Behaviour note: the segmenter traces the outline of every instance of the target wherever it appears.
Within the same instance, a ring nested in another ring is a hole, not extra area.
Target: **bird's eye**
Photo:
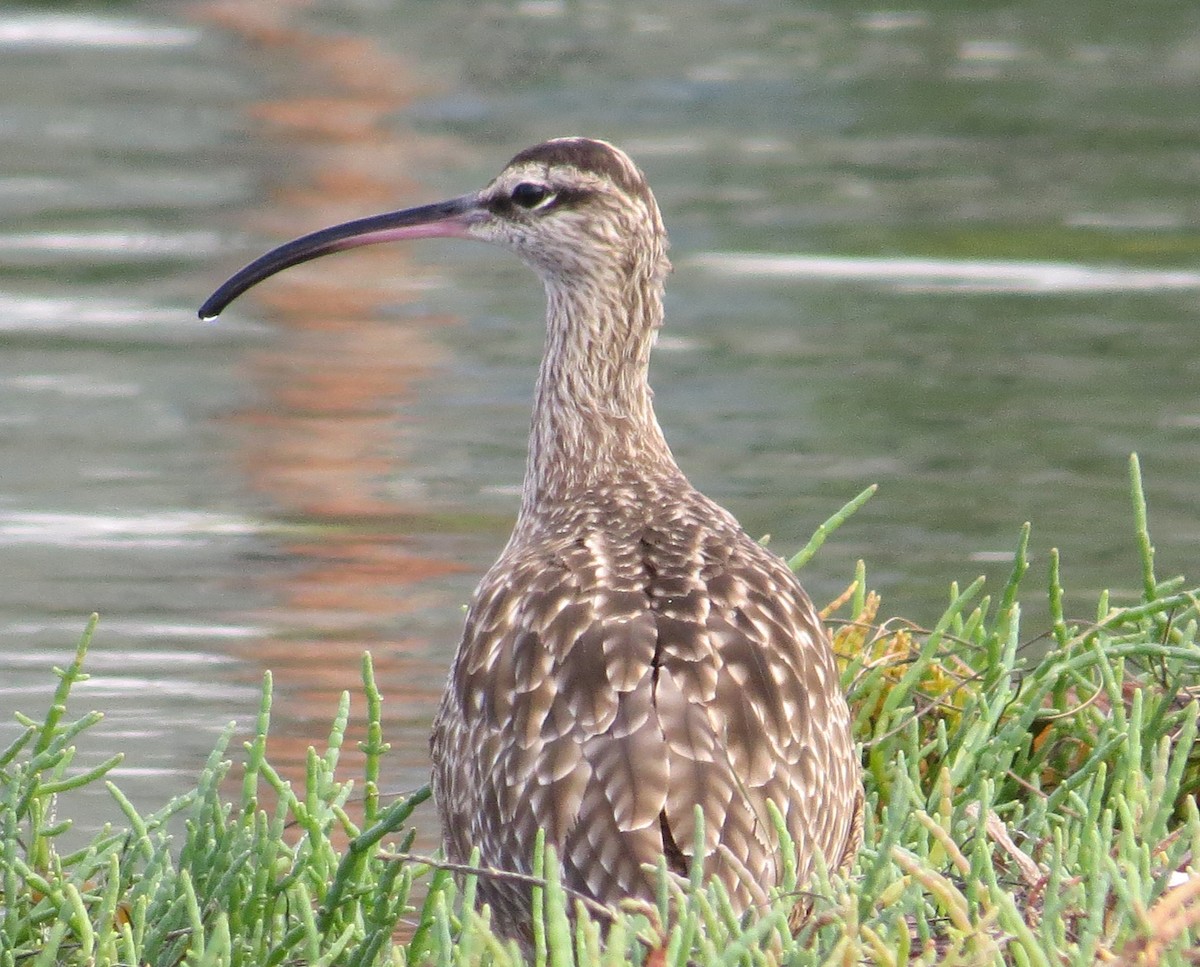
[[[554,194],[544,186],[527,182],[521,182],[512,189],[511,198],[513,203],[520,207],[531,210],[543,206],[553,200]]]

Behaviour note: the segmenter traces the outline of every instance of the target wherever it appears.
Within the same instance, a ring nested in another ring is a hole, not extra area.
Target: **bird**
[[[432,785],[448,862],[530,875],[538,832],[557,854],[563,884],[572,894],[611,908],[627,897],[654,901],[658,865],[683,878],[698,863],[705,877],[720,880],[739,914],[764,902],[792,863],[801,889],[812,879],[819,853],[829,869],[847,869],[862,839],[863,786],[848,707],[828,633],[809,597],[784,561],[746,533],[730,513],[690,485],[667,444],[653,408],[648,371],[651,350],[663,321],[668,239],[659,208],[643,173],[625,152],[603,140],[568,136],[525,148],[482,190],[443,202],[372,216],[312,233],[272,250],[221,284],[199,312],[212,319],[242,292],[291,265],[352,247],[402,239],[449,237],[491,241],[515,253],[540,276],[546,295],[546,336],[535,388],[525,476],[513,534],[471,597],[462,635],[431,730]],[[529,942],[532,894],[523,877],[482,877],[476,889],[501,933]],[[795,854],[784,858],[768,802],[781,814]],[[807,907],[797,901],[791,925],[800,926]]]

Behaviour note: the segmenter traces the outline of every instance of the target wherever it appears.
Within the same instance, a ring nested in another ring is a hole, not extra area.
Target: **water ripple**
[[[193,231],[178,233],[124,232],[63,232],[14,234],[0,235],[0,252],[9,255],[18,254],[51,255],[57,262],[64,256],[81,256],[93,263],[97,257],[125,260],[131,259],[193,257],[212,254],[222,251],[225,246],[221,236],[214,232]]]
[[[102,630],[126,638],[208,640],[213,639],[230,640],[251,639],[266,636],[271,630],[261,626],[113,619],[105,618],[101,623]],[[231,657],[187,651],[181,652],[140,647],[133,651],[126,652],[105,648],[105,655],[156,664],[189,665],[234,662]],[[79,634],[83,622],[73,618],[50,621],[14,622],[0,626],[0,635],[40,635],[52,632],[63,634],[66,639]],[[45,668],[50,660],[57,660],[60,655],[46,651],[5,654],[2,660],[5,667]]]
[[[172,511],[155,514],[125,516],[35,512],[16,512],[0,513],[0,545],[29,545],[120,548],[177,547],[215,536],[243,536],[263,532],[261,523],[243,517],[186,511]]]
[[[154,25],[126,19],[114,19],[78,14],[31,14],[20,16],[7,16],[0,23],[0,47],[21,48],[70,47],[103,48],[143,48],[184,47],[194,45],[200,36],[199,31],[183,27]]]
[[[84,329],[103,330],[107,338],[132,336],[164,343],[175,343],[182,339],[189,343],[209,339],[223,340],[265,331],[260,324],[241,316],[230,316],[229,320],[222,319],[220,326],[203,325],[196,319],[194,306],[152,305],[83,294],[67,297],[0,291],[0,333],[67,334],[73,338],[84,335]]]
[[[1116,266],[1089,266],[1057,262],[907,258],[892,259],[806,255],[775,255],[713,252],[697,256],[689,262],[713,273],[729,276],[792,279],[818,279],[891,284],[896,290],[908,292],[1071,293],[1200,289],[1200,273],[1194,271],[1139,269]]]
[[[39,297],[0,292],[0,332],[45,331],[76,331],[82,325],[109,327],[158,326],[179,320],[181,313],[171,309],[96,299],[61,297]]]

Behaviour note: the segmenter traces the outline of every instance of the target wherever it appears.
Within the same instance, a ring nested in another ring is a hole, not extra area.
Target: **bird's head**
[[[665,256],[666,238],[658,207],[642,173],[625,153],[605,142],[579,138],[566,138],[549,141],[520,152],[476,198],[487,214],[469,227],[470,234],[512,249],[545,278],[588,276],[614,271],[623,275],[640,268],[661,275],[668,269]]]
[[[625,153],[604,141],[562,137],[519,152],[493,181],[481,190],[449,201],[363,218],[306,235],[270,251],[232,276],[208,299],[200,311],[201,318],[213,318],[244,291],[283,269],[336,251],[388,241],[428,237],[472,238],[497,243],[514,251],[540,274],[547,285],[602,281],[622,285],[632,282],[660,282],[667,272],[666,237],[658,207],[642,173]]]

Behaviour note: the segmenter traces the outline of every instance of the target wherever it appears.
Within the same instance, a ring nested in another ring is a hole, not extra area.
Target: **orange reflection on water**
[[[435,334],[455,320],[418,314],[396,319],[396,308],[412,303],[428,270],[415,268],[403,248],[383,247],[293,268],[251,293],[259,311],[277,327],[268,347],[247,354],[242,367],[260,402],[229,417],[245,479],[296,532],[279,543],[280,558],[254,571],[278,605],[263,623],[283,629],[277,636],[234,647],[247,664],[272,671],[275,690],[269,756],[290,779],[302,780],[309,746],[323,748],[340,693],[350,691],[354,706],[342,764],[347,775],[359,773],[364,713],[360,682],[361,653],[369,648],[384,701],[386,738],[394,745],[387,762],[399,788],[422,783],[428,772],[428,729],[453,644],[405,632],[406,616],[431,606],[455,615],[455,600],[436,581],[464,568],[405,536],[406,523],[431,509],[393,483],[404,459],[397,446],[405,404],[442,355]],[[390,120],[395,109],[421,92],[402,63],[366,39],[314,34],[299,26],[306,3],[248,5],[239,0],[196,6],[192,14],[258,48],[284,95],[247,108],[246,128],[280,159],[262,206],[240,214],[235,228],[282,240],[343,220],[424,200],[405,173],[436,157],[449,161],[461,149],[401,131]],[[435,824],[430,810],[420,824],[430,839]]]

